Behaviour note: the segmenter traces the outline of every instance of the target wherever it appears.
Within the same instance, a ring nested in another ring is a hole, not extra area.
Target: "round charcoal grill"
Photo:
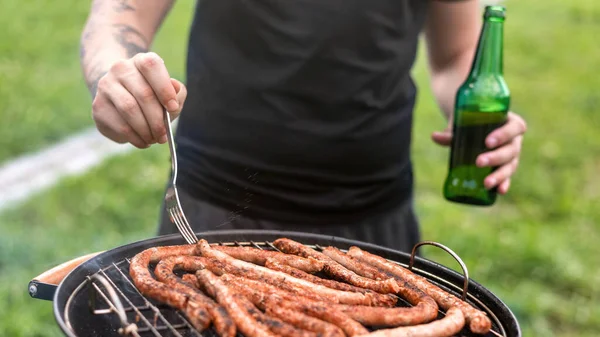
[[[217,335],[210,329],[201,333],[194,329],[179,311],[142,296],[133,284],[129,275],[129,262],[134,255],[148,248],[161,246],[186,244],[179,234],[175,234],[141,241],[101,253],[81,264],[68,274],[57,287],[53,297],[53,307],[56,320],[65,335],[73,337],[146,336],[177,336],[216,337]],[[296,232],[235,230],[199,233],[198,237],[203,238],[212,244],[252,246],[257,248],[275,250],[271,242],[283,237],[297,241],[318,250],[322,246],[333,246],[345,251],[353,245],[409,268],[412,255],[362,242],[335,237]],[[493,324],[492,329],[485,337],[503,336],[508,337],[521,337],[521,332],[517,320],[510,310],[499,298],[479,284],[467,278],[468,284],[466,299],[473,306],[487,313]],[[441,288],[459,297],[464,296],[465,277],[455,271],[423,258],[414,257],[411,271],[424,277]],[[466,326],[459,336],[484,336],[469,332]],[[405,302],[398,302],[403,306],[411,306]],[[444,313],[440,310],[439,317],[443,317]]]

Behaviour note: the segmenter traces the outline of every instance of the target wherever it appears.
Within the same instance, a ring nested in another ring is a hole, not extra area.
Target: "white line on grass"
[[[83,174],[93,167],[100,164],[103,160],[111,156],[125,153],[135,148],[129,144],[117,144],[105,138],[94,127],[69,137],[63,141],[41,151],[14,159],[0,166],[0,210],[13,206],[25,200],[31,196],[53,186],[63,177]]]

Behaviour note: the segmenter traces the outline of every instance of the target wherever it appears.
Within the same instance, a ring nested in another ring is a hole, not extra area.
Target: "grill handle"
[[[32,298],[47,300],[52,301],[57,287],[68,274],[79,265],[103,252],[96,252],[90,254],[84,255],[63,263],[51,269],[44,272],[31,280],[28,285],[28,292]]]
[[[435,246],[445,251],[449,254],[458,262],[461,267],[463,271],[464,277],[463,291],[462,296],[463,301],[466,301],[467,296],[468,292],[469,280],[469,275],[468,270],[465,264],[459,256],[452,250],[446,246],[442,244],[432,241],[423,241],[416,244],[413,248],[410,258],[408,269],[412,270],[414,263],[414,258],[417,250],[420,246],[425,245],[430,245]]]

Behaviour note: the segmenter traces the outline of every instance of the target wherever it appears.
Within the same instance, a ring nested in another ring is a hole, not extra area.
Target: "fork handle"
[[[167,132],[166,132],[171,159],[172,170],[174,177],[173,181],[176,181],[177,171],[177,159],[174,140],[171,123],[170,113],[165,109],[164,111],[163,118]]]

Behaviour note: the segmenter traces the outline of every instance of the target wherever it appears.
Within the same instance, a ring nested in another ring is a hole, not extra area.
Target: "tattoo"
[[[116,31],[113,35],[117,42],[126,49],[128,57],[132,57],[139,53],[147,52],[147,47],[149,44],[145,37],[137,30],[131,26],[124,24],[115,24],[114,27],[118,29]]]
[[[85,30],[82,36],[80,44],[80,60],[82,60],[83,61],[85,57],[87,52],[86,43],[90,40],[94,33],[92,29],[90,28]]]
[[[128,0],[115,0],[116,4],[113,7],[113,9],[117,12],[131,11],[135,11],[135,8],[130,5],[129,6]]]

